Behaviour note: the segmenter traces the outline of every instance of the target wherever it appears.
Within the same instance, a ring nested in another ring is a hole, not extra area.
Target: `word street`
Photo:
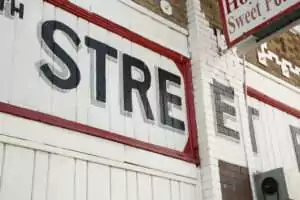
[[[64,64],[59,66],[68,71],[68,77],[63,78],[55,74],[50,63],[43,63],[39,68],[43,76],[56,87],[62,90],[72,90],[79,86],[81,79],[81,73],[77,64],[67,52],[67,50],[56,42],[54,35],[60,33],[65,37],[73,44],[73,48],[77,51],[79,46],[83,43],[89,48],[90,52],[95,53],[96,57],[94,65],[95,83],[95,95],[96,101],[106,104],[107,99],[106,97],[108,92],[107,88],[106,77],[107,66],[106,62],[108,58],[120,64],[121,74],[114,74],[119,77],[122,82],[120,90],[120,96],[122,104],[120,112],[133,113],[133,102],[132,97],[134,90],[140,98],[141,103],[140,107],[144,116],[144,121],[154,121],[156,120],[148,98],[154,98],[149,96],[148,92],[155,79],[158,85],[157,92],[157,101],[159,117],[158,122],[163,125],[181,132],[186,130],[185,123],[170,114],[171,109],[170,104],[182,113],[182,97],[174,94],[168,91],[170,84],[180,87],[182,83],[180,76],[176,75],[158,67],[156,71],[157,77],[152,77],[148,66],[140,59],[119,51],[115,48],[88,36],[84,36],[84,41],[82,41],[76,32],[67,25],[59,21],[51,20],[42,23],[41,30],[42,41],[48,48],[59,60],[56,64],[62,63]],[[139,72],[141,78],[135,78],[133,74],[134,70]]]

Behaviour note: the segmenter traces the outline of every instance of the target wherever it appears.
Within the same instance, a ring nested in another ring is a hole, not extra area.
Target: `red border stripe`
[[[283,103],[273,98],[266,95],[251,87],[247,86],[247,95],[256,99],[267,104],[276,108],[280,110],[298,118],[300,118],[300,110],[298,110]]]
[[[195,163],[194,158],[188,156],[183,153],[167,148],[147,143],[130,138],[111,132],[105,131],[82,124],[68,120],[32,110],[23,108],[5,103],[0,102],[0,112],[5,113],[16,116],[31,120],[38,121],[50,125],[54,126],[59,127],[73,131],[79,132],[109,140],[116,142],[134,147],[168,156],[189,162]]]
[[[187,63],[190,59],[170,49],[165,47],[158,43],[152,41],[138,34],[107,19],[94,13],[88,11],[72,3],[67,0],[44,0],[44,1],[54,5],[63,9],[66,11],[86,20],[94,24],[104,28],[137,44],[141,45],[158,53],[162,54],[178,63]]]

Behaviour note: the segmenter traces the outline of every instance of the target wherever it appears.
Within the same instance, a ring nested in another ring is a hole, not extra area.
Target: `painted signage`
[[[110,92],[117,94],[117,99],[120,99],[120,114],[125,113],[132,116],[134,104],[133,95],[138,97],[139,104],[135,106],[136,112],[139,108],[146,123],[148,121],[151,123],[158,124],[157,119],[159,119],[160,125],[170,128],[176,131],[184,133],[186,129],[184,113],[185,108],[182,107],[182,99],[184,92],[182,85],[182,80],[179,73],[172,73],[165,69],[158,67],[152,75],[150,69],[144,61],[121,51],[98,40],[89,36],[84,36],[84,42],[86,46],[90,51],[90,54],[95,53],[95,60],[91,59],[94,63],[91,75],[94,75],[95,82],[89,87],[95,89],[90,92],[94,94],[94,100],[98,103],[102,103],[105,108],[109,104],[108,97]],[[46,20],[41,25],[41,42],[49,50],[51,55],[56,57],[58,66],[61,68],[62,73],[56,71],[49,61],[40,65],[39,70],[41,74],[50,85],[59,91],[64,90],[67,92],[74,89],[78,89],[81,80],[82,74],[77,63],[65,49],[55,41],[54,34],[60,31],[69,40],[77,50],[82,42],[79,35],[69,26],[61,21],[51,20]],[[172,106],[177,107],[179,119],[171,116]],[[114,79],[118,85],[108,86],[109,79]],[[155,88],[157,95],[149,96],[150,88]],[[154,111],[150,103],[151,98],[153,103],[158,105]],[[119,70],[114,70],[106,69],[109,67],[119,67]],[[172,86],[176,92],[172,93],[167,90],[172,90]],[[154,112],[157,113],[157,118],[154,117]],[[119,102],[112,106],[118,106]],[[157,73],[157,77],[152,76]],[[106,64],[111,61],[113,63]],[[155,64],[151,67],[155,68]],[[118,71],[120,73],[113,73]]]
[[[44,113],[50,116],[55,116],[70,123],[77,123],[90,130],[100,131],[102,136],[111,139],[110,134],[114,137],[122,136],[122,139],[115,139],[120,142],[133,144],[135,140],[141,142],[138,146],[149,144],[176,151],[178,155],[186,149],[192,128],[188,117],[191,107],[187,91],[190,87],[187,82],[188,59],[176,58],[177,54],[147,40],[143,40],[145,44],[136,43],[125,37],[129,37],[130,32],[123,32],[118,34],[122,28],[110,22],[102,23],[104,19],[86,10],[86,18],[78,18],[77,6],[70,4],[59,8],[52,5],[61,5],[59,1],[48,1],[51,3],[45,3],[41,0],[33,0],[24,5],[26,13],[23,19],[17,19],[16,24],[10,19],[0,16],[0,23],[6,31],[0,33],[0,54],[2,55],[0,96],[1,106],[9,104],[39,113]],[[107,23],[111,23],[109,27],[115,26],[114,30],[106,29]],[[141,42],[141,37],[131,33],[137,40]],[[67,12],[71,5],[73,13]],[[156,53],[153,49],[161,50],[161,53]],[[154,151],[154,146],[147,148]],[[86,21],[93,18],[92,22]],[[167,52],[165,56],[163,50]],[[171,55],[175,55],[174,60]]]
[[[237,140],[240,140],[240,136],[238,124],[238,114],[236,113],[240,112],[236,109],[236,102],[234,89],[223,84],[215,80],[214,79],[212,86],[212,91],[214,95],[214,96],[215,117],[217,130],[219,134],[227,136]],[[230,103],[229,103],[223,100],[225,99],[229,100]]]
[[[252,34],[258,32],[259,30],[277,19],[287,13],[292,12],[300,7],[300,2],[297,0],[247,0],[219,0],[220,7],[222,15],[224,26],[224,31],[228,46],[232,46],[237,43],[245,39]]]

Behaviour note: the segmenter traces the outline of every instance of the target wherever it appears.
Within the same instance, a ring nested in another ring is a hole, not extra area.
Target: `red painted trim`
[[[148,39],[96,14],[83,9],[72,3],[67,0],[43,0],[68,12],[73,14],[109,31],[119,35],[133,42],[160,54],[174,61],[181,72],[184,78],[186,94],[187,109],[189,137],[187,146],[183,152],[178,151],[163,147],[147,143],[134,139],[117,134],[95,128],[82,124],[39,112],[0,102],[0,112],[6,113],[32,120],[39,121],[51,125],[60,127],[71,130],[76,131],[95,136],[127,145],[149,151],[200,165],[200,162],[198,148],[197,126],[196,125],[194,105],[190,59],[174,51]]]
[[[186,70],[184,71],[183,76],[185,79],[185,89],[187,98],[187,105],[189,109],[187,110],[189,126],[193,128],[190,131],[189,139],[184,151],[184,152],[188,153],[192,153],[194,158],[195,158],[196,163],[200,163],[199,153],[199,147],[197,129],[196,116],[195,109],[194,105],[195,105],[194,101],[192,77],[191,63],[189,61],[186,66]]]
[[[273,98],[268,96],[257,90],[251,87],[247,86],[247,95],[256,99],[271,106],[276,108],[293,116],[297,118],[300,118],[300,110],[298,110],[289,106],[289,105],[283,103]]]
[[[72,3],[67,0],[44,0],[44,1],[54,5],[74,15],[84,19],[96,25],[116,34],[125,38],[135,43],[145,47],[155,52],[162,54],[167,57],[173,60],[177,63],[186,63],[190,59],[174,51],[148,39],[140,35],[105,18],[94,13],[88,11]]]
[[[228,30],[225,13],[225,7],[223,3],[223,0],[219,0],[220,9],[222,22],[223,22],[224,35],[226,40],[226,42],[229,48],[232,47],[246,38],[253,34],[257,32],[262,28],[277,20],[280,16],[284,15],[290,12],[292,12],[298,9],[300,9],[300,2],[299,2],[274,16],[268,20],[261,24],[253,28],[246,32],[242,35],[236,39],[232,41],[230,41],[229,37]]]
[[[31,110],[12,105],[5,103],[0,102],[0,112],[9,114],[27,119],[41,122],[47,124],[67,129],[73,131],[84,133],[93,136],[101,137],[101,138],[128,145],[134,147],[161,154],[167,156],[187,161],[188,162],[194,163],[195,159],[181,152],[147,143],[123,136],[112,132],[105,131],[72,121],[50,115],[36,111]]]
[[[227,45],[230,47],[231,47],[231,43],[229,39],[228,30],[226,19],[225,14],[225,7],[223,1],[224,0],[218,0],[219,4],[219,7],[221,15],[221,19],[223,23],[223,31]]]

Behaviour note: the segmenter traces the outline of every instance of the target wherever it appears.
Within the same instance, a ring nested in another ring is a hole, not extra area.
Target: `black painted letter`
[[[71,28],[64,24],[60,22],[56,21],[47,21],[42,24],[42,38],[45,43],[52,52],[65,64],[69,71],[70,76],[66,79],[63,79],[55,75],[51,70],[49,64],[45,64],[40,67],[41,70],[45,76],[50,82],[56,86],[61,89],[73,89],[77,87],[80,81],[80,72],[76,64],[73,60],[54,40],[54,34],[56,30],[62,31],[72,40],[74,44],[78,47],[80,43],[80,40],[78,36]]]
[[[300,128],[295,127],[291,125],[290,126],[291,133],[292,135],[292,139],[294,146],[294,148],[296,156],[298,167],[300,172],[300,143],[298,138],[300,137]]]
[[[4,9],[4,4],[5,0],[0,0],[0,11],[3,11]]]
[[[249,126],[250,136],[252,147],[253,152],[258,153],[258,149],[256,141],[255,131],[254,127],[253,116],[259,117],[259,111],[256,109],[252,107],[248,107],[248,114]]]
[[[11,0],[11,16],[15,16],[15,13],[18,13],[19,14],[19,18],[22,19],[23,19],[24,13],[24,4],[22,3],[19,4],[19,8],[16,7],[16,3],[15,0]]]
[[[181,86],[181,82],[180,77],[170,73],[162,69],[158,68],[159,84],[159,92],[160,112],[160,119],[162,124],[166,125],[179,130],[184,131],[185,129],[185,125],[183,121],[174,118],[169,115],[169,110],[168,103],[171,103],[181,107],[182,104],[182,99],[179,97],[173,94],[168,93],[167,90],[167,82],[171,82]]]
[[[132,89],[137,89],[141,98],[144,109],[145,115],[146,113],[146,118],[150,120],[154,120],[153,114],[147,97],[147,92],[151,85],[151,75],[149,70],[143,61],[137,59],[126,54],[124,54],[123,57],[123,86],[124,100],[123,98],[124,104],[124,110],[130,112],[132,112]],[[134,67],[138,69],[143,72],[144,79],[141,83],[141,81],[134,80],[132,77],[132,68]]]
[[[96,100],[105,103],[106,101],[106,55],[108,55],[114,58],[118,58],[117,51],[117,50],[105,44],[93,39],[89,37],[85,37],[85,42],[86,46],[96,51]]]
[[[224,121],[224,113],[225,113],[234,117],[236,117],[236,110],[233,106],[226,103],[221,100],[221,96],[224,96],[233,101],[234,101],[234,90],[232,87],[228,87],[214,80],[213,85],[213,89],[215,105],[216,116],[217,128],[218,132],[225,135],[239,140],[240,138],[239,132],[230,128],[225,126]]]

